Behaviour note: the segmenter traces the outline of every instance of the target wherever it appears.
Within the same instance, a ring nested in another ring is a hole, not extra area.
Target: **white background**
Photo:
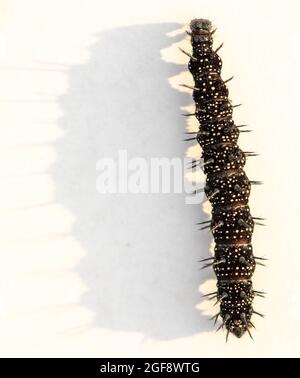
[[[0,355],[5,356],[235,356],[299,356],[300,339],[299,166],[299,50],[300,38],[298,1],[237,1],[167,0],[161,1],[41,0],[0,0],[0,141],[1,145],[0,248]],[[202,205],[185,205],[185,194],[100,195],[96,190],[96,160],[109,156],[116,158],[119,149],[127,149],[129,156],[152,157],[172,157],[195,156],[200,150],[182,142],[186,125],[180,113],[193,105],[190,93],[177,86],[181,81],[192,82],[186,68],[187,59],[178,51],[177,45],[190,49],[183,31],[194,17],[210,18],[218,28],[215,45],[226,42],[220,53],[224,62],[223,77],[236,76],[229,84],[231,100],[244,104],[234,112],[236,123],[249,123],[254,132],[241,136],[240,142],[243,149],[261,153],[261,157],[249,159],[246,167],[249,178],[264,181],[265,185],[252,190],[250,205],[253,215],[267,217],[268,227],[255,229],[254,240],[255,254],[270,257],[268,268],[257,268],[254,281],[255,288],[269,292],[266,300],[256,300],[255,309],[267,315],[265,319],[255,318],[254,342],[246,336],[241,339],[232,338],[226,345],[224,332],[216,333],[207,318],[218,310],[202,300],[200,295],[215,287],[213,271],[200,271],[197,259],[207,256],[211,239],[209,233],[199,233],[194,223],[208,218]]]

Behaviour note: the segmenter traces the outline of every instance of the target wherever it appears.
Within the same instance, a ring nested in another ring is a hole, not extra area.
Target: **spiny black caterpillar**
[[[253,313],[263,316],[252,309],[252,302],[255,295],[263,296],[263,292],[253,290],[251,279],[257,264],[264,265],[253,254],[251,242],[254,224],[263,218],[252,218],[248,204],[251,184],[259,184],[259,181],[250,181],[243,170],[247,156],[256,156],[254,152],[243,152],[237,144],[240,132],[249,130],[240,129],[243,125],[237,126],[232,119],[232,114],[234,106],[228,98],[229,93],[226,84],[232,77],[224,81],[221,77],[222,61],[217,53],[221,46],[215,52],[212,48],[214,31],[210,21],[203,19],[193,19],[190,24],[191,31],[187,33],[191,36],[192,54],[182,51],[190,57],[188,67],[194,79],[194,87],[185,86],[193,89],[193,96],[195,103],[195,112],[186,116],[195,116],[199,122],[199,130],[195,136],[185,140],[197,140],[203,151],[202,157],[204,161],[202,165],[206,178],[205,193],[212,206],[212,220],[198,223],[204,225],[201,229],[210,228],[215,242],[214,257],[204,259],[205,267],[212,266],[217,277],[217,291],[206,295],[210,299],[216,298],[220,305],[220,312],[212,318],[216,323],[219,316],[223,319],[219,328],[226,326],[227,332],[226,341],[230,332],[239,338],[247,331],[251,337],[250,328],[254,326],[250,319]],[[200,162],[193,161],[192,168]]]

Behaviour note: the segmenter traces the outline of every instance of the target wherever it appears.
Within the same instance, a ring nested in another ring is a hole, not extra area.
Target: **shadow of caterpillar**
[[[220,305],[220,311],[213,318],[217,322],[218,316],[223,320],[218,329],[225,327],[227,329],[226,342],[230,332],[239,338],[247,331],[252,339],[250,328],[254,326],[251,320],[252,314],[262,315],[253,310],[252,303],[255,295],[263,296],[263,292],[253,290],[251,278],[257,264],[264,265],[258,260],[264,260],[253,255],[251,240],[255,223],[262,219],[251,216],[248,201],[251,188],[251,184],[261,184],[257,181],[250,181],[243,170],[247,156],[257,156],[252,152],[242,152],[237,143],[240,132],[250,131],[242,129],[243,125],[237,126],[232,119],[233,108],[239,105],[232,105],[228,97],[228,90],[226,83],[233,78],[223,81],[221,77],[222,61],[217,53],[221,46],[215,52],[212,48],[214,31],[210,21],[203,19],[193,19],[190,24],[191,32],[186,32],[191,36],[192,54],[180,50],[190,57],[188,67],[194,79],[194,87],[185,86],[192,89],[195,103],[195,113],[186,115],[196,117],[200,123],[199,130],[193,137],[186,140],[197,140],[203,150],[203,168],[206,178],[205,193],[212,206],[212,217],[211,221],[201,223],[203,229],[210,228],[214,238],[215,244],[214,257],[204,259],[205,267],[212,266],[217,277],[217,291],[206,295],[210,299],[216,298]],[[201,163],[193,162],[193,167]]]

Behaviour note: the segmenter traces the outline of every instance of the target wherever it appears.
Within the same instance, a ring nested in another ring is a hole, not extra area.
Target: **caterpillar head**
[[[193,19],[190,23],[190,27],[192,31],[198,31],[203,30],[210,31],[212,27],[212,25],[210,21],[206,19]]]

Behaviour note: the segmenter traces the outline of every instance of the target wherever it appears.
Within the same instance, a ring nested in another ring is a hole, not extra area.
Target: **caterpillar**
[[[250,329],[254,327],[251,318],[253,314],[262,315],[253,309],[252,303],[255,296],[264,296],[263,292],[254,290],[252,286],[252,277],[257,264],[264,265],[259,261],[265,258],[254,257],[251,241],[255,223],[262,224],[258,221],[263,219],[251,215],[248,203],[251,186],[262,182],[249,180],[244,170],[247,157],[258,155],[253,152],[243,152],[238,145],[238,138],[240,133],[249,131],[242,128],[247,125],[236,125],[232,118],[233,108],[239,105],[233,105],[228,97],[229,91],[226,85],[233,77],[224,81],[221,77],[222,61],[218,54],[222,45],[213,51],[213,35],[217,29],[212,30],[212,23],[205,19],[193,19],[190,23],[190,31],[186,32],[191,37],[192,50],[191,54],[181,49],[183,53],[189,56],[188,68],[194,79],[194,86],[182,85],[192,89],[195,106],[195,112],[187,115],[196,117],[199,122],[199,129],[195,136],[185,140],[195,140],[201,145],[203,162],[202,167],[206,177],[204,191],[212,207],[211,221],[199,222],[203,229],[210,228],[215,242],[214,256],[201,260],[205,267],[213,267],[217,280],[217,291],[204,295],[209,299],[216,299],[220,307],[219,311],[212,319],[216,322],[220,316],[222,322],[218,329],[223,328],[227,329],[226,342],[230,332],[239,338],[247,332],[252,339]],[[192,167],[200,164],[200,160],[192,162]]]

